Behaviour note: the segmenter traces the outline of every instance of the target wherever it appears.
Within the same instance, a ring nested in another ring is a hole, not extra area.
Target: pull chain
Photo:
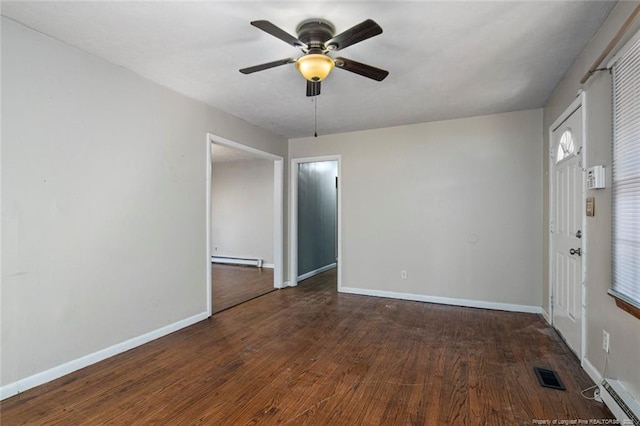
[[[314,96],[314,137],[318,138],[317,129],[317,96]]]

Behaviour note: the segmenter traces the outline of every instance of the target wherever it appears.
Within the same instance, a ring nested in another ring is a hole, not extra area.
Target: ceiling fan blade
[[[302,48],[307,48],[307,45],[290,34],[268,21],[264,20],[260,20],[256,21],[252,21],[251,24],[252,25],[283,41],[295,47]]]
[[[309,81],[307,80],[306,92],[306,96],[310,97],[312,96],[316,96],[320,95],[321,89],[321,83],[320,81],[316,82]]]
[[[324,43],[327,49],[336,51],[344,48],[372,37],[381,34],[384,30],[374,21],[369,19],[343,32]]]
[[[385,70],[351,60],[344,58],[339,57],[335,59],[335,66],[342,69],[379,81],[384,80],[388,76],[389,72]]]
[[[260,71],[279,66],[284,65],[291,63],[293,63],[297,60],[293,58],[288,58],[266,63],[257,65],[241,69],[239,71],[244,74],[248,74]]]

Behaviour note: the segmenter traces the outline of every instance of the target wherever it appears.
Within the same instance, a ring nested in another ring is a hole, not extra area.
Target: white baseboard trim
[[[585,357],[584,356],[582,364],[582,367],[589,376],[596,384],[600,384],[602,380],[602,376],[601,374],[593,364]]]
[[[274,269],[274,267],[275,267],[273,263],[263,263],[262,266],[262,268]]]
[[[550,326],[551,324],[551,319],[549,314],[543,307],[541,313],[543,317]]]
[[[597,369],[586,357],[583,357],[582,362],[582,367],[584,371],[585,371],[598,387],[600,391],[600,396],[602,393],[602,388],[601,384],[602,380],[602,376]],[[595,400],[602,403],[602,398],[596,395]]]
[[[508,311],[541,314],[543,309],[539,306],[535,306],[483,301],[442,297],[405,293],[346,287],[342,287],[337,291],[345,293],[369,296],[390,298],[414,301],[469,307],[487,309]]]
[[[68,362],[50,369],[19,380],[1,387],[0,388],[0,401],[5,399],[78,370],[108,358],[139,346],[206,319],[210,315],[204,312],[142,335],[125,341]]]
[[[297,281],[301,281],[331,269],[335,268],[337,265],[337,263],[333,263],[328,265],[327,265],[299,276]]]
[[[278,289],[282,289],[287,287],[289,284],[288,280],[283,282],[278,283],[274,283],[274,288]]]

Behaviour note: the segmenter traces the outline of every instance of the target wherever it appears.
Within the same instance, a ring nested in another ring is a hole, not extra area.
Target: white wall
[[[240,161],[220,162],[212,164],[212,255],[216,256],[260,258],[266,263],[273,264],[273,239],[274,166],[273,161],[261,159]]]
[[[289,140],[290,158],[340,154],[342,159],[342,233],[343,287],[374,292],[393,292],[414,295],[489,302],[539,312],[542,300],[541,282],[542,224],[540,201],[542,193],[542,110],[510,113],[358,132]],[[400,270],[408,270],[408,279],[402,280]]]
[[[605,293],[610,286],[611,268],[611,195],[610,188],[599,190],[589,190],[586,195],[595,197],[595,217],[588,217],[583,241],[586,245],[584,259],[586,270],[586,369],[592,374],[602,374],[605,354],[601,347],[603,329],[610,333],[610,351],[607,363],[607,377],[616,378],[626,383],[636,399],[640,401],[640,320],[616,307],[614,299]],[[596,73],[584,86],[580,86],[580,79],[614,36],[639,2],[619,2],[554,92],[544,110],[545,147],[543,153],[549,153],[548,128],[575,98],[580,87],[586,91],[586,109],[585,167],[604,165],[607,171],[607,182],[611,182],[612,121],[611,98],[611,77],[608,72]],[[545,309],[548,313],[548,234],[545,230],[544,279],[544,297]],[[544,190],[544,217],[545,229],[548,229],[548,156],[543,154],[545,175]],[[627,35],[628,39],[640,28],[640,21],[636,21],[632,30]],[[606,60],[601,66],[607,66]]]
[[[1,391],[5,396],[77,365],[76,359],[186,319],[200,318],[206,311],[206,170],[208,159],[207,131],[286,158],[286,140],[211,107],[178,94],[118,67],[2,18],[2,282]]]

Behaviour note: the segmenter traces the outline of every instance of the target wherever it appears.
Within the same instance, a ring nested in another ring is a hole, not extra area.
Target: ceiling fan
[[[374,20],[368,19],[335,36],[335,27],[328,21],[321,19],[309,19],[300,23],[296,30],[297,38],[268,21],[264,20],[252,21],[252,25],[285,42],[302,50],[304,55],[298,58],[288,58],[240,69],[239,71],[244,74],[249,74],[283,65],[295,63],[298,70],[307,81],[306,96],[319,96],[321,89],[321,81],[329,75],[334,66],[381,82],[389,73],[388,71],[341,57],[333,58],[327,52],[337,51],[382,33],[382,29]]]

